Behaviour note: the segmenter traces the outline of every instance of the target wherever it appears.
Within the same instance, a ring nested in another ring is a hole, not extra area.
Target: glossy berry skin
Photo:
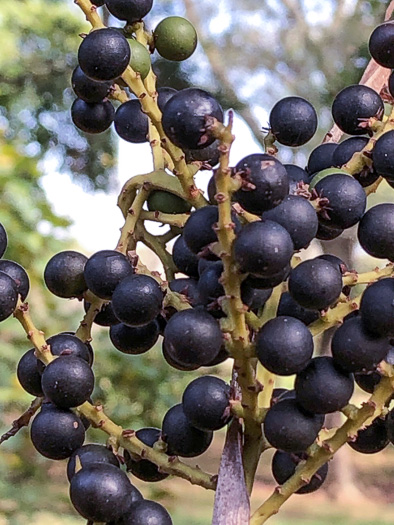
[[[112,83],[110,82],[99,82],[91,79],[85,75],[85,74],[78,65],[74,70],[72,76],[72,88],[79,99],[89,103],[96,103],[100,102],[107,97],[110,91]]]
[[[175,313],[169,320],[164,331],[164,343],[166,350],[170,357],[176,362],[187,366],[190,365],[199,366],[209,364],[219,354],[222,344],[222,333],[216,320],[209,313],[199,310],[189,309]]]
[[[58,297],[67,298],[77,297],[83,294],[87,289],[87,285],[84,276],[84,271],[87,260],[87,256],[75,251],[69,250],[67,251],[59,252],[50,259],[47,264],[44,271],[44,280],[46,285],[51,292]]]
[[[336,228],[327,226],[327,224],[323,224],[319,222],[319,225],[318,230],[316,236],[317,239],[327,241],[332,240],[338,237],[342,234],[344,230],[341,228]]]
[[[95,103],[89,103],[77,98],[74,102],[71,108],[71,115],[73,123],[82,131],[93,134],[101,133],[107,130],[113,122],[115,111],[110,101],[106,101]]]
[[[104,28],[90,32],[83,40],[78,51],[78,61],[82,70],[89,78],[99,81],[108,81],[113,80],[121,76],[129,64],[130,56],[130,48],[126,38],[116,28]]]
[[[188,88],[177,92],[166,104],[163,111],[162,122],[163,127],[166,134],[173,143],[181,148],[192,149],[198,149],[206,147],[213,143],[215,139],[210,133],[207,128],[206,117],[212,117],[223,123],[224,116],[222,108],[215,98],[206,91],[196,88]]]
[[[196,279],[188,278],[178,278],[170,282],[169,285],[170,290],[181,294],[186,296],[187,299],[192,306],[199,304],[201,304],[201,300],[198,288],[198,282]]]
[[[124,453],[124,457],[128,471],[130,472],[139,479],[148,482],[158,482],[168,477],[168,474],[159,471],[158,467],[150,461],[145,459],[133,459],[129,452],[125,449]],[[152,447],[159,439],[161,434],[161,430],[156,428],[148,427],[140,429],[136,433],[136,437],[146,445]]]
[[[37,366],[37,359],[35,355],[35,348],[29,350],[23,355],[18,364],[17,369],[17,375],[19,382],[25,391],[34,396],[43,396],[42,388],[41,383],[41,376],[38,371]]]
[[[151,9],[153,4],[153,0],[105,0],[106,5],[111,14],[120,20],[124,20],[130,23],[140,20],[148,14]]]
[[[170,409],[165,415],[162,426],[163,439],[168,445],[167,453],[170,455],[178,455],[182,457],[195,457],[200,455],[205,452],[211,443],[213,436],[213,431],[203,431],[198,429],[192,425],[184,413],[182,404],[177,404]]]
[[[379,25],[375,28],[370,37],[369,44],[369,51],[374,60],[380,65],[386,68],[394,69],[394,24],[390,21]]]
[[[234,199],[247,211],[258,215],[280,204],[289,191],[289,179],[286,169],[276,158],[266,154],[249,154],[237,164],[235,170],[243,179],[243,184],[241,188],[234,193]]]
[[[299,404],[306,410],[312,413],[319,414],[324,414],[334,412],[344,407],[349,401],[353,393],[354,387],[354,383],[352,375],[340,369],[332,358],[324,356],[313,358],[303,371],[298,374],[295,381],[296,399]]]
[[[373,167],[378,174],[384,177],[394,177],[394,156],[393,152],[394,144],[394,130],[390,130],[377,139],[372,152]]]
[[[130,143],[142,143],[147,142],[148,128],[148,118],[146,114],[142,112],[140,100],[134,99],[121,104],[116,111],[115,118],[114,117],[115,130],[120,137]]]
[[[354,178],[341,174],[334,174],[321,180],[316,184],[315,189],[320,198],[328,199],[328,205],[323,207],[323,212],[319,213],[319,220],[324,223],[334,227],[346,229],[356,224],[360,221],[365,211],[366,205],[366,195],[361,185]]]
[[[78,512],[86,519],[96,522],[105,522],[120,519],[128,509],[129,502],[128,497],[131,490],[131,484],[126,474],[116,466],[110,464],[100,463],[96,463],[88,465],[80,470],[73,476],[70,486],[70,498],[72,503]]]
[[[3,225],[0,222],[0,257],[2,257],[6,251],[8,240],[6,231]]]
[[[118,525],[173,525],[172,519],[166,509],[158,503],[150,500],[144,500],[136,503],[131,506],[129,511],[120,521]]]
[[[380,452],[388,445],[389,441],[386,420],[378,417],[367,427],[358,431],[355,441],[349,439],[348,444],[352,448],[358,452],[366,454],[372,454]]]
[[[121,253],[114,250],[102,250],[92,255],[88,260],[85,267],[84,274],[85,280],[88,287],[94,294],[103,299],[110,300],[115,289],[120,282],[127,277],[133,274],[133,268],[126,256]]]
[[[166,344],[164,339],[162,346],[162,353],[163,357],[168,365],[177,370],[184,371],[192,371],[196,370],[201,367],[199,366],[201,365],[189,364],[188,365],[179,362],[170,355],[166,347]]]
[[[375,205],[367,211],[361,220],[358,227],[358,239],[362,247],[368,254],[378,258],[387,258],[394,262],[394,204],[388,203]]]
[[[250,310],[255,311],[263,307],[272,294],[272,288],[263,289],[259,289],[252,287],[250,283],[247,279],[242,282],[241,287],[241,300]]]
[[[335,266],[337,268],[341,275],[342,275],[348,271],[349,271],[348,267],[347,266],[344,262],[343,260],[336,256],[328,253],[326,253],[317,257],[317,259],[321,259],[329,262]]]
[[[47,343],[50,347],[52,354],[56,356],[72,356],[80,358],[86,361],[91,366],[93,362],[93,351],[77,337],[71,333],[62,333],[50,337],[47,339]],[[46,366],[39,360],[37,360],[37,365],[38,371],[42,374]]]
[[[277,223],[270,220],[263,220],[250,223],[243,227],[240,233],[238,234],[234,243],[234,250],[235,258],[242,272],[249,273],[263,277],[272,275],[279,272],[290,263],[294,248],[291,237],[287,230]]]
[[[67,356],[60,356],[46,366],[41,379],[43,392],[46,397],[57,406],[61,408],[70,408],[79,406],[89,399],[93,391],[94,385],[94,375],[88,363],[79,357]]]
[[[247,282],[251,286],[258,289],[263,290],[270,289],[285,281],[288,277],[290,273],[291,269],[290,263],[278,272],[269,276],[261,277],[256,277],[251,275],[243,282]]]
[[[129,44],[131,52],[130,63],[131,68],[136,72],[140,74],[142,81],[146,78],[150,70],[151,66],[151,61],[150,54],[145,45],[141,44],[141,43],[134,39],[129,39]]]
[[[305,183],[309,183],[309,177],[307,172],[303,169],[293,164],[284,164],[289,180],[289,194],[294,195],[296,191],[298,184],[302,182]]]
[[[151,211],[158,211],[163,213],[174,214],[181,214],[190,212],[192,206],[186,201],[178,196],[166,191],[156,190],[150,193],[147,200],[148,209]]]
[[[275,479],[279,485],[283,485],[295,472],[297,465],[302,461],[308,459],[306,454],[292,454],[279,450],[274,455],[272,461],[272,472]],[[312,477],[310,481],[294,493],[299,494],[308,494],[314,492],[319,489],[326,479],[328,471],[328,463],[325,463]]]
[[[335,143],[329,142],[331,143],[324,143],[316,147],[311,153],[309,157],[307,166],[307,170],[310,176],[323,170],[334,166],[334,159],[333,161],[334,154],[338,145]]]
[[[313,341],[311,333],[303,322],[293,317],[287,316],[281,316],[269,320],[259,331],[256,341],[256,348],[257,356],[260,362],[267,370],[278,375],[291,375],[299,372],[307,365],[313,354]]]
[[[354,317],[343,323],[335,332],[331,345],[333,358],[340,367],[349,372],[364,371],[370,371],[375,369],[376,365],[382,361],[387,354],[390,346],[387,339],[369,332],[364,328],[361,317]]]
[[[384,105],[382,100],[376,91],[366,86],[357,84],[349,86],[340,91],[334,100],[332,108],[332,114],[335,122],[342,131],[351,135],[361,135],[365,134],[368,128],[360,125],[370,118],[375,117],[381,120],[384,110]]]
[[[316,258],[301,263],[291,271],[289,279],[289,291],[293,299],[298,303],[305,308],[319,310],[325,309],[337,301],[342,291],[342,277],[338,270],[333,264],[328,261]]]
[[[115,325],[119,323],[119,321],[114,314],[111,302],[103,304],[102,308],[96,315],[93,322],[98,325],[106,327]],[[89,310],[91,304],[85,300],[83,302],[85,313]]]
[[[162,113],[167,102],[171,99],[173,95],[177,93],[177,90],[173,88],[169,87],[162,87],[157,89],[157,102],[160,110]]]
[[[371,284],[364,292],[361,300],[360,309],[362,322],[366,329],[373,333],[378,334],[383,337],[394,337],[394,278],[386,278]]]
[[[52,406],[46,408],[37,415],[32,422],[30,434],[33,445],[40,454],[47,458],[55,460],[60,460],[68,458],[77,449],[82,446],[85,436],[85,430],[80,418],[70,411]]]
[[[191,214],[184,227],[183,234],[183,238],[186,244],[191,251],[196,254],[200,253],[205,248],[210,244],[217,241],[217,235],[214,228],[218,220],[218,206],[206,206],[197,210]]]
[[[27,273],[23,267],[17,263],[11,260],[1,259],[0,262],[0,271],[5,273],[12,278],[16,286],[17,292],[21,297],[21,300],[24,301],[28,294],[30,287],[30,283],[29,278]]]
[[[373,371],[368,373],[355,373],[354,378],[357,385],[364,391],[369,393],[373,393],[375,388],[379,383],[381,381],[382,377],[380,373],[376,371]]]
[[[207,267],[203,273],[200,276],[197,287],[199,295],[199,299],[202,304],[206,305],[214,301],[220,297],[226,295],[222,284],[220,281],[223,270],[223,264],[219,261]]]
[[[185,158],[187,163],[197,161],[202,163],[201,170],[208,170],[215,166],[219,163],[220,157],[220,152],[219,147],[220,143],[217,139],[211,144],[205,148],[197,149],[193,149],[185,150]],[[209,200],[214,204],[216,204],[216,200]]]
[[[162,305],[163,297],[163,293],[156,280],[149,276],[140,274],[127,277],[120,282],[113,293],[112,302],[113,309],[116,316],[121,322],[129,326],[137,327],[151,323],[160,312]]]
[[[187,20],[181,17],[176,16],[172,16],[164,19],[158,24],[153,33],[155,48],[162,57],[168,60],[175,61],[181,61],[185,60],[191,56],[195,50],[197,45],[197,34],[193,25]]]
[[[173,246],[172,254],[173,260],[178,270],[183,273],[191,277],[198,278],[198,263],[199,261],[196,255],[190,249],[186,243],[183,235],[180,235],[175,242]]]
[[[315,133],[317,128],[317,115],[315,110],[311,104],[306,100],[300,97],[293,96],[284,98],[277,102],[271,111],[269,119],[271,130],[277,141],[281,144],[293,147],[297,147],[302,145],[309,141]]]
[[[111,326],[109,334],[112,344],[120,351],[126,354],[137,355],[144,353],[151,349],[157,341],[159,336],[159,326],[158,321],[154,320],[145,325],[137,327],[131,327],[121,323]]]
[[[322,427],[324,420],[323,416],[311,414],[303,410],[294,399],[282,399],[272,406],[267,413],[264,422],[264,434],[268,441],[273,447],[289,452],[303,452],[313,443]]]
[[[224,427],[231,420],[230,407],[230,386],[221,379],[216,377],[207,375],[197,378],[190,383],[185,390],[182,399],[183,411],[186,416],[192,425],[201,430],[208,431],[214,431]]]
[[[301,321],[306,325],[308,325],[320,318],[319,317],[319,311],[305,308],[298,304],[287,291],[281,295],[277,311],[277,316],[291,316]]]
[[[104,446],[97,444],[87,444],[75,450],[68,460],[67,469],[67,475],[69,483],[76,473],[77,463],[77,459],[78,457],[79,467],[84,468],[91,464],[100,463],[110,464],[116,467],[119,467],[119,461],[113,452]]]
[[[291,237],[294,245],[294,249],[297,250],[307,247],[317,233],[318,225],[318,219],[315,210],[308,200],[300,196],[288,195],[284,199],[279,205],[272,209],[263,213],[262,218],[271,220],[276,222],[282,226],[287,230]]]
[[[9,317],[12,314],[16,307],[18,299],[18,293],[17,286],[14,280],[7,274],[1,271],[0,272],[0,321],[2,321]]]

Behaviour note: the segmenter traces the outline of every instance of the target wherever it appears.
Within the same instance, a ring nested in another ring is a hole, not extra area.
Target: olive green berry
[[[148,74],[150,70],[151,64],[150,54],[146,47],[136,40],[133,39],[129,40],[130,49],[131,49],[130,65],[132,69],[140,74],[142,79],[145,79]]]
[[[147,201],[149,211],[158,211],[164,213],[176,214],[179,213],[186,213],[190,211],[191,205],[186,201],[178,196],[168,192],[164,191],[157,190],[151,192]]]
[[[182,61],[190,57],[196,48],[197,44],[197,34],[193,25],[187,20],[181,17],[174,16],[166,18],[159,23],[154,32],[154,36],[155,46],[158,52],[163,58],[174,61]]]

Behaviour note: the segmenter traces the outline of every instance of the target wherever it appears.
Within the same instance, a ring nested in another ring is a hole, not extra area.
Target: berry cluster
[[[167,60],[184,60],[193,53],[197,42],[193,26],[179,17],[166,18],[149,34],[140,21],[152,8],[152,0],[105,0],[111,14],[127,22],[125,30],[105,28],[90,0],[76,0],[95,28],[81,43],[72,82],[78,98],[72,106],[72,120],[82,131],[97,133],[106,130],[114,120],[118,135],[129,142],[152,142],[154,172],[129,179],[118,200],[126,221],[117,247],[97,252],[89,258],[70,250],[51,257],[43,273],[47,288],[57,297],[84,300],[85,316],[77,332],[60,333],[45,340],[32,324],[25,301],[29,286],[26,274],[15,262],[0,260],[0,320],[15,313],[35,345],[19,360],[18,378],[25,391],[42,399],[42,408],[31,424],[31,440],[38,451],[48,459],[67,459],[71,502],[84,519],[115,525],[171,525],[167,511],[155,502],[145,500],[120,468],[119,457],[135,478],[155,483],[174,473],[208,488],[214,488],[213,478],[173,458],[199,456],[210,446],[213,434],[236,418],[244,422],[244,463],[247,487],[250,491],[261,451],[273,447],[272,475],[283,488],[278,506],[262,506],[251,523],[263,524],[293,492],[304,494],[317,490],[326,479],[329,459],[344,442],[363,454],[378,452],[394,441],[394,409],[389,410],[394,387],[394,204],[379,204],[366,211],[367,196],[384,179],[394,188],[394,119],[385,115],[383,100],[378,92],[364,85],[347,86],[334,98],[332,116],[339,129],[352,136],[338,144],[327,141],[312,151],[306,168],[280,163],[274,143],[299,148],[315,135],[318,115],[310,103],[299,97],[285,97],[272,108],[266,153],[251,154],[229,167],[232,115],[225,126],[223,109],[211,94],[198,88],[156,90],[149,55],[155,49]],[[109,328],[110,341],[118,351],[131,355],[146,353],[160,340],[165,362],[178,370],[192,371],[234,359],[232,385],[212,375],[202,375],[186,386],[181,403],[167,410],[161,427],[122,432],[91,400],[94,387],[91,323]],[[360,245],[373,257],[390,261],[387,266],[362,275],[348,269],[344,261],[330,254],[303,261],[296,255],[315,239],[330,240],[357,224]],[[391,56],[394,45],[392,22],[378,27],[371,36],[370,53],[383,67],[394,67]],[[135,253],[138,241],[146,243],[162,259],[166,280],[144,266]],[[113,450],[97,444],[84,445],[85,431],[91,423],[109,433]],[[314,354],[314,336],[331,327],[337,327],[331,342],[331,356]],[[324,415],[338,411],[348,416],[347,423],[328,439]],[[197,170],[215,168],[208,186],[208,200],[193,182]],[[350,404],[355,382],[372,397],[362,409]],[[144,220],[169,224],[169,232],[155,237],[145,230]],[[294,390],[273,389],[275,376],[295,376]],[[369,284],[359,297],[350,289],[354,284]],[[0,253],[6,249],[6,231],[0,228]],[[121,102],[116,113],[108,97]],[[388,87],[394,104],[392,76]],[[175,238],[171,254],[166,245]],[[128,87],[138,98],[129,99]]]

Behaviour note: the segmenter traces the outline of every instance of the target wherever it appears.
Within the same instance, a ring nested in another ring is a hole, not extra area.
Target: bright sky
[[[43,177],[42,184],[56,213],[71,219],[73,223],[69,230],[70,236],[76,239],[86,255],[102,249],[111,249],[115,247],[119,236],[119,230],[123,224],[123,217],[116,205],[117,197],[121,187],[131,176],[146,173],[152,170],[152,164],[149,144],[134,145],[119,139],[119,146],[118,153],[119,163],[117,191],[109,192],[98,191],[94,193],[88,193],[80,186],[74,183],[69,176],[52,171]],[[252,135],[248,127],[243,120],[235,116],[233,130],[236,137],[231,153],[230,163],[234,164],[248,154],[260,152],[261,148]],[[205,190],[212,172],[202,172],[197,178],[197,185]]]

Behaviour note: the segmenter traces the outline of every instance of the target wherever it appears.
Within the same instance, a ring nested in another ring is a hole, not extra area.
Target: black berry
[[[295,472],[297,465],[308,458],[306,454],[299,454],[289,453],[278,450],[274,455],[272,461],[272,472],[275,479],[279,485],[283,485]],[[326,479],[328,471],[328,462],[321,466],[308,482],[301,488],[294,493],[298,494],[308,494],[314,492],[319,489]]]
[[[34,348],[29,350],[23,355],[18,364],[17,369],[17,376],[20,383],[24,390],[30,394],[34,396],[43,396],[42,388],[41,383],[41,376],[37,368],[37,359],[35,355],[35,351]]]
[[[103,299],[110,300],[117,285],[126,277],[133,274],[133,269],[127,257],[121,253],[113,250],[102,250],[92,255],[86,263],[84,273],[85,280],[88,287],[94,294]]]
[[[78,65],[74,70],[72,76],[72,86],[74,91],[78,98],[90,103],[97,103],[102,101],[109,94],[111,87],[111,82],[99,82],[91,79],[85,75],[85,74]]]
[[[367,211],[359,223],[358,232],[358,239],[362,247],[368,254],[378,258],[387,258],[394,262],[394,204],[389,203],[385,203],[374,206]]]
[[[120,351],[126,354],[136,355],[144,353],[151,349],[157,341],[159,336],[159,326],[158,321],[154,320],[145,325],[137,327],[131,327],[121,323],[111,326],[109,334],[112,344]]]
[[[12,278],[16,286],[17,292],[21,297],[21,300],[24,301],[28,294],[30,287],[30,282],[27,273],[23,267],[17,263],[13,261],[2,259],[0,262],[0,271],[5,273]]]
[[[315,110],[309,102],[302,98],[293,96],[284,98],[277,102],[271,111],[269,119],[271,130],[278,142],[287,146],[296,147],[303,145],[311,139],[315,133],[317,128],[317,115]]]
[[[160,481],[168,477],[168,474],[159,471],[159,469],[155,464],[148,460],[139,458],[134,459],[126,449],[124,455],[127,468],[128,471],[141,480],[148,482],[155,482]],[[148,427],[140,429],[136,433],[136,437],[146,445],[152,447],[159,439],[161,435],[161,430],[156,428]]]
[[[48,262],[45,268],[44,275],[45,284],[52,293],[59,297],[68,298],[77,297],[83,294],[87,287],[84,276],[84,271],[85,265],[88,260],[86,256],[78,252],[72,251],[63,251],[53,256]]]
[[[119,461],[112,451],[102,445],[96,444],[87,444],[89,445],[84,445],[73,452],[68,461],[67,468],[67,477],[70,482],[73,477],[76,473],[77,463],[79,468],[83,468],[94,463],[101,463],[110,464],[119,467]]]
[[[143,143],[148,141],[148,118],[146,114],[142,112],[141,103],[137,98],[126,102],[120,105],[117,110],[114,118],[115,130],[119,136],[128,142],[135,143]]]
[[[361,300],[360,309],[362,322],[366,329],[373,333],[378,334],[383,337],[394,336],[394,278],[386,278],[378,281],[370,285],[364,292]]]

